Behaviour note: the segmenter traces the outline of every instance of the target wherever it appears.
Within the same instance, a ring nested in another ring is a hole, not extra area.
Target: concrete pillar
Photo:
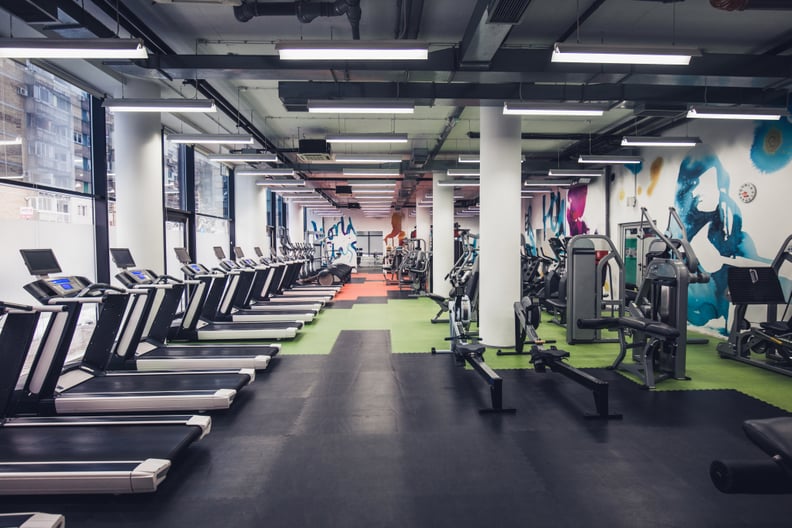
[[[164,231],[163,155],[161,131],[161,117],[159,113],[118,112],[113,116],[115,121],[113,144],[115,149],[117,242],[120,247],[129,247],[138,265],[153,269],[158,274],[165,272]],[[132,80],[125,86],[125,98],[161,98],[159,86],[142,81]]]
[[[437,183],[445,179],[445,174],[435,173],[433,177],[432,222],[433,259],[432,268],[432,292],[439,295],[447,296],[451,288],[450,282],[444,279],[453,266],[454,262],[453,246],[454,216],[454,210],[453,187],[441,186]]]
[[[290,239],[293,243],[304,242],[304,232],[305,230],[303,220],[303,207],[290,201],[288,204],[288,228]]]
[[[431,224],[431,207],[425,207],[417,206],[416,209],[415,226],[416,224],[417,237],[425,241],[428,247],[430,243]]]
[[[480,143],[481,169],[480,206],[480,253],[479,332],[484,344],[495,346],[514,346],[513,303],[519,299],[521,293],[520,274],[521,190],[521,121],[519,116],[503,116],[501,107],[482,107],[480,111],[481,135]]]
[[[266,253],[266,191],[264,187],[256,185],[256,178],[248,176],[235,176],[235,217],[236,243],[244,252],[247,257],[255,258],[254,247],[261,247]]]

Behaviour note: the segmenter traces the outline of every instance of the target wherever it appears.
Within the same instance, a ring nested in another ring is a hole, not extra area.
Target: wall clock
[[[744,203],[748,203],[752,202],[755,198],[757,193],[757,188],[753,183],[747,182],[742,184],[739,188],[738,193],[740,200]]]

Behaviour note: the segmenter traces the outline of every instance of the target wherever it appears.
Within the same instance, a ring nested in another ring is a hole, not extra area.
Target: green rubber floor
[[[437,305],[428,298],[411,299],[388,299],[386,303],[356,303],[350,308],[339,309],[327,308],[310,324],[305,326],[296,339],[282,343],[281,354],[329,354],[341,330],[386,330],[390,331],[391,347],[394,353],[429,353],[434,346],[440,349],[448,348],[448,329],[447,324],[431,324],[430,319],[437,313]],[[792,411],[792,378],[733,361],[721,359],[716,351],[717,338],[711,338],[707,345],[689,345],[687,351],[687,375],[692,379],[685,381],[669,380],[658,383],[657,391],[687,390],[734,389],[788,411]],[[581,368],[603,368],[610,365],[618,353],[617,343],[566,345],[565,328],[549,322],[546,313],[538,330],[539,337],[558,340],[556,346],[570,352],[570,363]],[[498,356],[495,350],[488,350],[485,355],[486,362],[495,369],[531,369],[528,356]],[[704,337],[691,332],[689,337]]]

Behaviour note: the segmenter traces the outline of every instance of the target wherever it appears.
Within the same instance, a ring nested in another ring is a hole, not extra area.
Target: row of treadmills
[[[40,302],[40,307],[0,302],[0,494],[73,494],[153,492],[165,478],[174,458],[211,431],[211,418],[204,414],[166,414],[202,412],[226,409],[232,405],[238,392],[255,379],[256,370],[264,370],[281,347],[272,341],[294,338],[332,299],[341,286],[300,286],[297,279],[304,262],[245,259],[238,249],[236,261],[225,258],[217,247],[219,263],[211,269],[191,261],[186,249],[176,249],[186,278],[178,279],[137,267],[128,248],[111,249],[121,286],[93,283],[84,277],[64,275],[51,249],[20,250],[24,261],[34,280],[24,288]],[[84,306],[98,306],[95,325],[84,349],[75,354],[73,340]],[[63,518],[56,515],[19,514],[10,521],[0,515],[0,526],[62,526]]]

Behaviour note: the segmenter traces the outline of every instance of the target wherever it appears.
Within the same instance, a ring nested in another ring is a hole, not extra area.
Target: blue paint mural
[[[743,219],[737,203],[729,196],[730,186],[730,176],[717,157],[709,148],[703,146],[693,149],[680,164],[675,199],[675,205],[691,241],[704,230],[706,239],[724,260],[716,269],[704,269],[712,276],[708,284],[692,284],[689,289],[688,321],[694,325],[703,326],[722,317],[725,322],[724,326],[715,328],[724,335],[728,333],[728,321],[729,301],[726,297],[726,273],[730,264],[727,260],[742,257],[762,262],[770,261],[759,256],[752,238],[742,229]]]
[[[352,267],[356,267],[357,259],[357,236],[350,216],[346,225],[343,216],[338,222],[328,228],[325,241],[328,256],[332,254],[331,263],[341,263]]]
[[[525,243],[524,243],[526,254],[532,256],[538,256],[538,252],[534,230],[532,226],[532,206],[528,205],[524,223],[524,231]]]
[[[782,119],[778,121],[766,121],[758,123],[754,135],[754,140],[750,150],[751,160],[756,168],[762,172],[767,173],[775,172],[787,166],[792,160],[792,123],[787,119]]]
[[[549,193],[549,201],[546,193],[542,198],[543,220],[543,231],[545,239],[563,236],[565,231],[564,221],[565,215],[565,202],[561,199],[561,192]]]

